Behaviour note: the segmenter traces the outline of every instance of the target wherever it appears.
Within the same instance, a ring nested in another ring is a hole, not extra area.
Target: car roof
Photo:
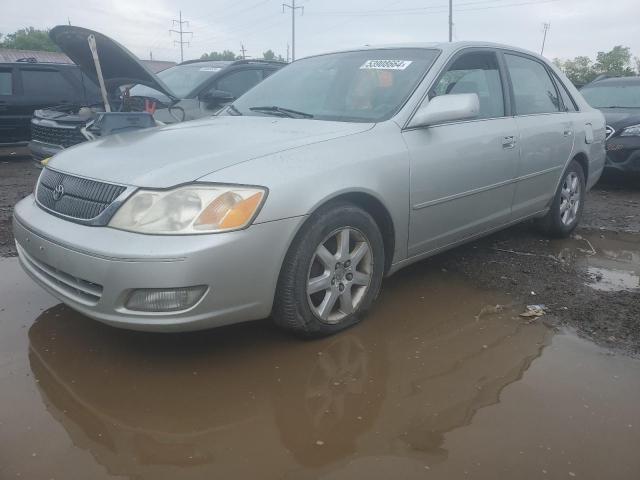
[[[229,66],[258,64],[263,65],[285,65],[286,63],[281,61],[257,59],[235,60],[226,61],[222,60],[194,60],[184,61],[178,65],[191,65],[224,68]]]
[[[328,52],[325,53],[335,53],[359,51],[386,49],[437,49],[448,55],[463,48],[484,48],[505,49],[530,55],[542,59],[548,63],[548,59],[542,57],[534,52],[514,46],[510,45],[481,41],[458,41],[456,42],[417,42],[384,44],[374,44]],[[324,54],[312,55],[313,56],[319,56]]]
[[[32,61],[28,59],[20,59],[16,61],[6,62],[0,62],[0,65],[9,65],[14,66],[12,65],[23,66],[52,66],[66,68],[78,68],[78,66],[72,63],[52,62]]]
[[[585,86],[602,85],[636,85],[640,84],[640,76],[628,76],[626,77],[612,77],[597,79],[591,82]]]

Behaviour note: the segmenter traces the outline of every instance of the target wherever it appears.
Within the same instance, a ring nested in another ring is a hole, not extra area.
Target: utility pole
[[[247,59],[246,58],[246,50],[243,44],[241,42],[241,49],[242,55],[241,55],[243,60]]]
[[[546,41],[547,33],[550,28],[550,23],[544,23],[543,26],[544,32],[543,36],[543,40],[541,50],[541,55],[543,54],[545,46]]]
[[[174,39],[174,44],[180,44],[181,62],[185,61],[184,60],[183,48],[185,44],[190,45],[189,41],[183,41],[183,35],[188,34],[194,35],[192,31],[183,31],[183,24],[188,26],[189,22],[187,21],[183,21],[181,11],[179,11],[179,20],[172,20],[172,26],[178,26],[179,30],[171,29],[169,31],[179,34],[180,41]]]
[[[296,10],[301,10],[302,15],[304,12],[304,6],[296,6],[296,0],[292,0],[292,5],[286,4],[282,4],[283,12],[284,14],[286,8],[291,9],[292,17],[292,34],[291,55],[291,62],[295,61],[295,18]]]
[[[449,0],[449,20],[448,25],[449,29],[449,33],[448,37],[450,43],[453,39],[453,0]]]

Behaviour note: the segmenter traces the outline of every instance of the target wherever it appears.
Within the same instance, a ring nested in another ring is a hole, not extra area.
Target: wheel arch
[[[305,220],[299,225],[288,246],[286,251],[287,253],[304,227],[310,220],[315,212],[334,203],[342,201],[348,202],[361,208],[371,215],[379,228],[383,239],[385,260],[385,264],[384,273],[386,274],[389,270],[393,261],[396,245],[396,227],[388,208],[376,195],[370,192],[361,190],[350,190],[348,191],[337,192],[333,195],[323,199],[314,205],[307,214]]]

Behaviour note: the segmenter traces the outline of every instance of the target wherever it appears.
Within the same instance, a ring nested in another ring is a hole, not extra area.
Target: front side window
[[[595,82],[595,83],[585,86],[580,92],[588,103],[595,108],[640,108],[640,82],[621,82],[616,84]]]
[[[75,97],[75,88],[63,76],[58,70],[38,70],[25,69],[21,70],[24,96],[47,97],[54,97],[61,100],[67,100]]]
[[[329,54],[299,60],[279,70],[237,100],[228,113],[247,115],[274,115],[288,116],[282,109],[303,113],[305,117],[326,120],[353,122],[378,122],[390,118],[406,101],[437,57],[438,50],[402,48],[398,49],[377,49]],[[279,111],[268,111],[261,107],[279,107]]]
[[[259,83],[262,79],[262,71],[257,69],[250,69],[248,70],[243,70],[231,73],[220,79],[217,83],[217,89],[223,91],[231,93],[234,98],[238,98],[244,93]]]
[[[480,106],[480,111],[477,118],[495,118],[504,116],[505,112],[502,86],[498,64],[495,53],[478,52],[464,54],[458,58],[438,81],[432,91],[432,96],[452,94],[474,93],[478,95]]]
[[[552,113],[560,111],[560,103],[557,91],[546,69],[540,62],[517,55],[505,54],[506,63],[511,79],[514,94],[516,114],[521,115]]]
[[[12,78],[12,74],[11,70],[0,70],[0,95],[12,95],[13,93]]]

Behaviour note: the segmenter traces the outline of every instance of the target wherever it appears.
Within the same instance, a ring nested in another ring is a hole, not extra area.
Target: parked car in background
[[[555,236],[569,236],[580,220],[587,190],[597,182],[604,165],[605,122],[602,113],[590,107],[562,73],[542,57],[520,49],[486,43],[464,42],[368,48],[309,57],[288,65],[243,95],[218,116],[105,138],[57,154],[41,174],[34,194],[15,205],[14,230],[21,265],[33,279],[72,308],[100,321],[123,328],[160,331],[194,330],[272,316],[279,325],[306,337],[328,335],[355,324],[378,296],[383,277],[419,260],[526,219],[537,218],[546,231]]]
[[[640,76],[628,77],[604,78],[593,81],[581,89],[581,93],[591,106],[602,111],[607,123],[607,139],[606,148],[607,154],[605,168],[627,174],[640,174]]]
[[[156,122],[173,123],[191,120],[213,114],[284,65],[282,62],[253,60],[244,60],[232,62],[200,61],[188,61],[155,74],[123,46],[106,36],[84,28],[64,25],[53,28],[50,32],[51,39],[77,64],[84,74],[98,84],[96,69],[87,39],[91,34],[95,37],[103,75],[108,90],[109,102],[113,111],[126,113],[145,112],[151,113]],[[63,108],[49,108],[36,111],[32,120],[33,135],[30,149],[36,159],[48,158],[63,149],[100,136],[102,132],[89,128],[106,111],[101,99],[97,104],[72,103]],[[130,115],[122,120],[123,128],[130,129],[149,126],[148,118],[138,115]]]
[[[100,101],[100,94],[98,89],[91,79],[86,77],[76,65],[68,64],[40,63],[33,58],[25,58],[19,61],[8,63],[0,63],[0,144],[26,144],[31,138],[30,124],[34,111],[46,107],[65,108],[71,104],[93,105]]]

